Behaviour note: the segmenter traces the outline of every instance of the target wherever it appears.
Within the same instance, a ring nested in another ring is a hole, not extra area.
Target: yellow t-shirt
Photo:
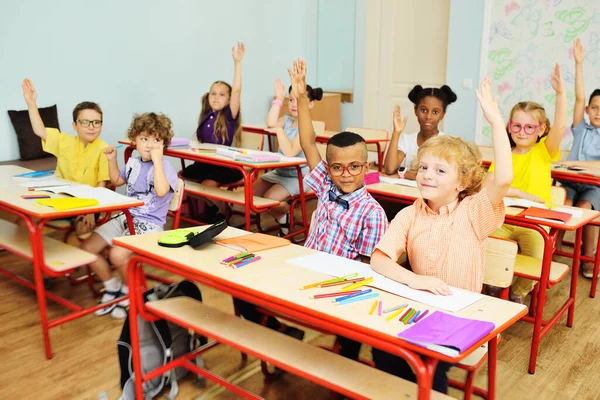
[[[110,180],[108,166],[108,162],[104,153],[103,149],[109,145],[99,138],[86,146],[80,141],[78,136],[74,136],[60,132],[54,128],[46,128],[47,136],[46,140],[42,140],[42,144],[43,150],[57,157],[57,165],[56,170],[61,178],[83,184],[87,184],[94,187],[100,182]]]
[[[548,203],[551,202],[551,187],[552,183],[551,172],[551,164],[559,160],[560,156],[560,150],[557,150],[554,155],[550,155],[545,144],[547,138],[544,137],[528,152],[524,154],[518,154],[512,153],[513,179],[511,186],[539,197]],[[493,161],[489,168],[489,172],[494,172],[494,164]]]

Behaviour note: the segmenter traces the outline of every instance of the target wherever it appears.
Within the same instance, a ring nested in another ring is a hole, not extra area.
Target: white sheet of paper
[[[417,188],[417,184],[416,181],[412,180],[396,178],[387,177],[383,176],[380,176],[380,180],[381,182],[390,184],[407,186]]]
[[[444,310],[452,312],[456,312],[480,300],[483,296],[480,294],[456,288],[450,288],[453,294],[448,296],[436,295],[429,292],[413,289],[408,286],[392,280],[372,270],[370,266],[362,262],[350,260],[340,257],[321,252],[288,260],[288,263],[315,271],[324,273],[335,277],[339,277],[351,274],[356,272],[361,276],[365,277],[374,276],[374,282],[369,285],[388,292]]]
[[[549,209],[545,204],[524,199],[512,197],[505,197],[504,200],[505,206],[510,207],[519,207],[524,208],[535,207],[545,209]],[[577,218],[582,217],[583,211],[572,208],[560,207],[554,207],[550,209],[553,210],[570,214]],[[550,222],[555,222],[554,220]]]

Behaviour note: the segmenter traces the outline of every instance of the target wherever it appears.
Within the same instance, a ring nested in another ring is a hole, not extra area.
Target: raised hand
[[[576,64],[582,64],[584,59],[584,49],[579,38],[577,38],[574,42],[574,51],[573,53]]]
[[[274,83],[275,97],[275,98],[279,100],[283,100],[285,98],[286,90],[286,89],[281,79],[277,78]]]
[[[554,71],[552,73],[551,77],[552,83],[552,87],[556,93],[564,93],[564,84],[561,73],[559,64],[557,63],[556,62]]]
[[[288,68],[288,72],[292,85],[292,94],[297,98],[302,96],[306,96],[306,64],[302,59],[298,58],[298,60],[293,62],[293,69]]]
[[[163,147],[164,147],[162,143],[156,143],[150,152],[151,160],[155,163],[159,161],[162,161],[163,151]]]
[[[103,151],[108,161],[116,160],[117,152],[116,147],[114,146],[107,146]]]
[[[503,124],[502,116],[498,107],[497,97],[495,98],[492,97],[490,80],[487,76],[481,83],[479,88],[476,92],[476,96],[486,119],[490,124],[497,123]]]
[[[245,51],[245,47],[244,43],[240,41],[237,45],[237,49],[236,47],[232,47],[232,57],[234,61],[234,62],[239,63],[242,59],[244,55]]]
[[[29,106],[34,105],[36,105],[37,97],[37,93],[33,84],[30,79],[25,78],[27,79],[24,79],[22,85],[23,95],[27,105]]]
[[[404,119],[401,118],[401,112],[400,105],[396,104],[394,108],[393,118],[394,132],[402,133],[405,128],[407,121],[408,117],[404,117]]]

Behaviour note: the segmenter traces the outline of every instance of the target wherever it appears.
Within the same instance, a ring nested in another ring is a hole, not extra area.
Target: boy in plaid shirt
[[[366,190],[364,178],[369,169],[366,144],[362,136],[349,132],[342,132],[333,136],[327,143],[327,161],[322,160],[315,143],[314,133],[311,120],[305,81],[306,67],[305,62],[299,59],[294,65],[294,71],[288,70],[292,84],[291,94],[297,99],[298,118],[300,142],[311,171],[303,180],[318,196],[318,204],[312,226],[305,244],[306,247],[339,256],[368,263],[376,245],[382,237],[388,225],[386,214],[379,204]],[[262,316],[253,304],[235,299],[236,308],[245,319],[260,323]],[[361,343],[339,336],[340,354],[348,358],[357,360]],[[303,338],[304,332],[292,327],[283,325],[275,317],[268,317],[266,326],[299,339]]]

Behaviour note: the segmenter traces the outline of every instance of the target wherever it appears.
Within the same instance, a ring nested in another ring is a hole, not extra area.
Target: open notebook
[[[398,334],[398,337],[415,344],[449,356],[457,356],[466,350],[493,331],[495,325],[490,322],[469,319],[458,317],[438,311],[435,311],[427,317]]]
[[[583,215],[583,211],[574,208],[549,206],[545,204],[524,199],[509,197],[505,197],[504,200],[505,206],[510,207],[523,208],[525,210],[517,215],[527,218],[553,223],[565,224],[573,217],[579,218]]]

